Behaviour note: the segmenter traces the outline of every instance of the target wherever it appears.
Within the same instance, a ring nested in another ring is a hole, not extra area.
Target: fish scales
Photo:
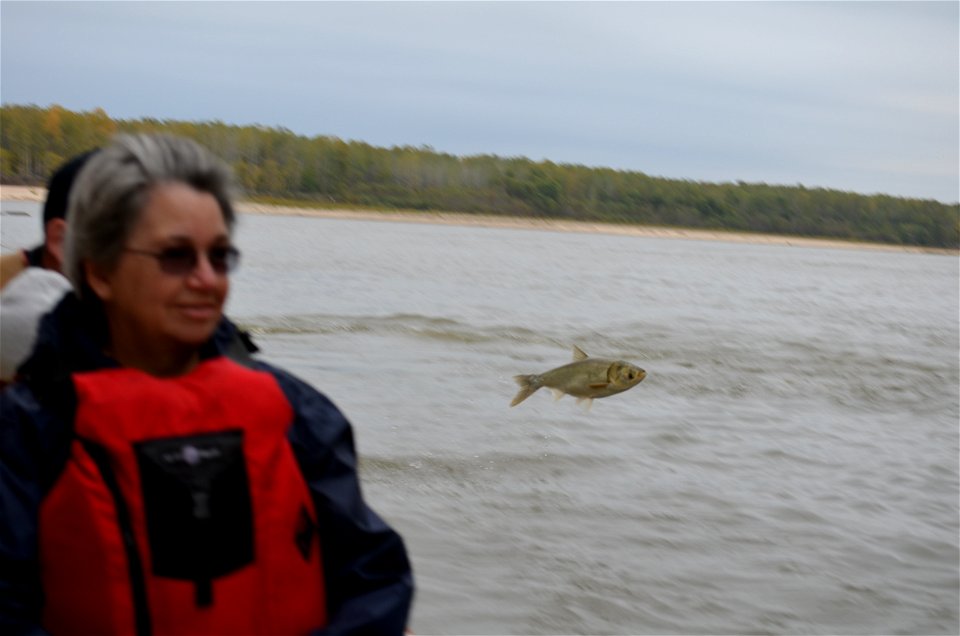
[[[591,386],[597,387],[607,384],[609,368],[612,362],[608,360],[598,359],[588,359],[570,363],[546,372],[539,375],[544,386],[557,389],[569,395],[579,397],[600,397],[599,393],[605,392],[598,389],[590,389]],[[612,393],[604,393],[608,395]]]
[[[578,347],[573,346],[575,361],[540,374],[518,375],[514,377],[521,389],[511,403],[511,407],[517,405],[542,387],[550,388],[556,393],[558,398],[565,394],[578,398],[578,402],[587,401],[589,406],[593,399],[612,395],[628,390],[643,380],[646,375],[646,371],[626,361],[591,358]]]

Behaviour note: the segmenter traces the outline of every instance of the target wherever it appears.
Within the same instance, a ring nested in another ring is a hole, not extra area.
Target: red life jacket
[[[185,377],[160,379],[132,369],[108,369],[73,375],[77,398],[74,442],[64,471],[44,501],[40,514],[40,559],[45,602],[42,625],[53,634],[302,634],[326,624],[324,579],[313,502],[285,434],[294,416],[289,402],[270,373],[251,370],[222,357],[205,361]]]

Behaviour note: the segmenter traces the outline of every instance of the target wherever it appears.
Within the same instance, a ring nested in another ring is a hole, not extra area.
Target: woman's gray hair
[[[82,262],[89,261],[110,271],[115,267],[129,236],[139,220],[152,188],[163,183],[183,183],[214,197],[218,202],[228,229],[232,233],[236,216],[231,202],[232,194],[231,173],[224,163],[203,147],[190,139],[163,134],[122,134],[88,160],[71,188],[67,216],[67,235],[65,243],[64,271],[77,294],[84,295],[85,279]]]

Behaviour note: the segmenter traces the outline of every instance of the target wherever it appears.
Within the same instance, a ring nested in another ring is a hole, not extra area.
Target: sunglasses
[[[161,270],[166,274],[178,276],[184,276],[194,271],[199,263],[199,252],[193,246],[176,246],[166,248],[157,252],[128,248],[123,248],[125,252],[151,257],[157,260]],[[206,250],[206,258],[213,270],[218,274],[226,274],[231,272],[239,265],[240,253],[234,246],[215,246]]]

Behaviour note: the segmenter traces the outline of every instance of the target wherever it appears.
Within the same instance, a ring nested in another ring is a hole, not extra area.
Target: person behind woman
[[[13,378],[19,365],[31,351],[40,317],[55,306],[70,287],[69,281],[62,276],[63,248],[66,231],[66,212],[69,191],[79,171],[96,150],[95,149],[72,158],[57,168],[48,181],[46,197],[43,208],[43,242],[32,249],[0,254],[0,378],[0,388],[7,385]]]
[[[326,397],[284,371],[248,357],[242,365],[223,354],[236,329],[221,313],[229,290],[229,274],[240,258],[231,240],[235,220],[225,168],[197,143],[172,136],[120,136],[87,163],[71,193],[65,268],[73,289],[42,322],[33,354],[21,368],[23,377],[0,394],[0,633],[171,634],[263,633],[402,634],[413,597],[412,573],[402,539],[363,502],[350,424]]]
[[[47,184],[47,194],[44,202],[42,218],[43,242],[31,249],[18,250],[0,255],[0,290],[5,289],[8,283],[31,269],[40,269],[61,273],[63,264],[63,248],[66,231],[66,214],[69,192],[77,174],[97,149],[93,149],[73,157],[58,167],[51,176]]]

